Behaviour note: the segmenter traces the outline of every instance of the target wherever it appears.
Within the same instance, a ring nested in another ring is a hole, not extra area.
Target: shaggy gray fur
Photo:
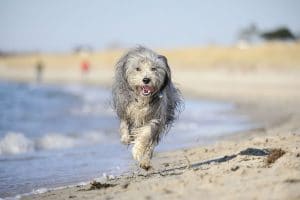
[[[121,131],[121,141],[126,144],[134,144],[133,149],[133,157],[139,162],[141,167],[147,169],[150,167],[150,161],[154,147],[159,141],[164,133],[168,132],[172,124],[182,109],[182,98],[179,90],[174,87],[171,78],[171,72],[166,57],[158,54],[151,50],[141,46],[139,46],[130,50],[120,58],[116,65],[115,78],[113,86],[113,107],[117,114],[121,122],[120,133]],[[144,84],[142,80],[146,77],[152,81],[148,84],[151,89],[151,95],[142,95],[141,90]]]

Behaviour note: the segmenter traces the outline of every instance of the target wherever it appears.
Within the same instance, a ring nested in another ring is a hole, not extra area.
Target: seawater
[[[50,188],[68,185],[100,177],[104,174],[118,174],[123,172],[129,165],[134,164],[130,154],[130,148],[120,144],[118,133],[118,120],[110,105],[110,91],[100,87],[82,85],[78,84],[56,85],[6,82],[1,81],[0,86],[0,197],[4,198],[39,190],[41,188]],[[234,104],[209,101],[191,100],[185,100],[185,109],[178,120],[167,135],[163,139],[156,150],[161,151],[179,149],[215,141],[222,135],[251,128],[251,124],[246,116],[233,115]]]

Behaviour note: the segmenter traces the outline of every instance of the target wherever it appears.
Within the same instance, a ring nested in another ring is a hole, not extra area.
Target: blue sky
[[[226,0],[188,0],[184,1],[158,0],[147,1],[133,0],[98,1],[94,0],[0,0],[0,50],[13,51],[32,51],[36,50],[52,52],[70,51],[74,46],[81,44],[87,44],[96,49],[105,49],[110,43],[118,42],[127,46],[138,44],[143,44],[153,48],[168,48],[186,46],[195,46],[213,44],[229,45],[235,42],[238,31],[254,22],[260,29],[270,29],[280,26],[287,26],[295,32],[300,34],[300,0]]]

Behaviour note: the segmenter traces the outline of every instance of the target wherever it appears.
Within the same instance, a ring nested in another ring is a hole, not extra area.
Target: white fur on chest
[[[127,108],[126,113],[127,111],[127,115],[132,123],[133,123],[135,127],[139,127],[144,125],[148,122],[148,118],[150,110],[150,106],[149,103],[145,102],[137,101],[139,102],[135,101],[131,103],[130,103]]]

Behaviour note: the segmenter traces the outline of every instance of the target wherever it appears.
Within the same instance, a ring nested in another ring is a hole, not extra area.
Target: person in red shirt
[[[90,62],[87,60],[82,60],[81,64],[81,68],[82,74],[85,74],[89,72],[90,68]]]

